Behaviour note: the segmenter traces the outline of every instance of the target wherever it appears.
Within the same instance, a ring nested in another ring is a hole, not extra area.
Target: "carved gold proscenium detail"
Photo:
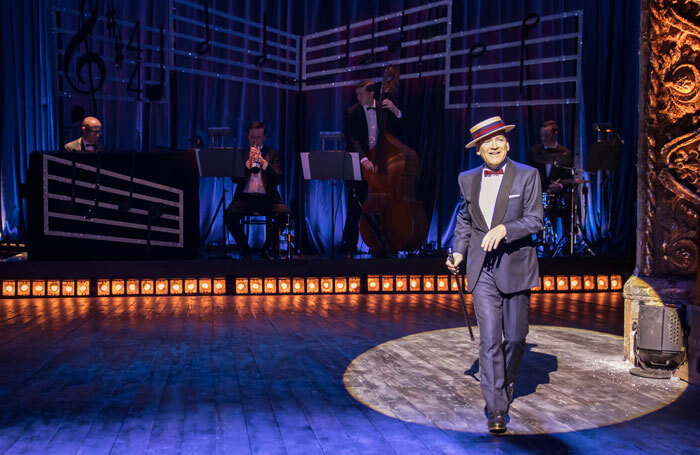
[[[647,14],[647,29],[643,31],[644,44],[643,57],[647,63],[646,105],[643,138],[644,147],[640,152],[640,164],[645,170],[639,183],[641,248],[638,267],[642,275],[689,275],[695,273],[698,254],[697,236],[700,207],[700,0],[649,0],[642,5],[643,14]]]

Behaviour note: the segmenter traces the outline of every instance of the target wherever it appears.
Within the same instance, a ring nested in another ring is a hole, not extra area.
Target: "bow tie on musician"
[[[376,89],[374,81],[366,80],[355,86],[355,95],[358,102],[346,110],[344,118],[344,126],[347,143],[347,151],[358,153],[363,171],[367,173],[375,173],[375,165],[367,158],[370,151],[376,144],[378,135]],[[341,255],[350,258],[355,254],[359,236],[359,224],[362,211],[361,207],[367,196],[367,184],[366,180],[345,182],[347,206],[347,211],[340,250]],[[390,113],[387,124],[388,129],[393,133],[399,133],[402,113],[392,100],[387,98],[382,101],[382,108]]]
[[[224,221],[240,249],[240,259],[248,259],[253,255],[248,240],[241,223],[244,217],[260,213],[273,222],[266,222],[265,243],[260,257],[267,258],[275,257],[280,241],[280,232],[291,213],[290,209],[283,203],[277,187],[283,180],[283,174],[280,153],[276,150],[263,145],[265,140],[265,124],[260,121],[253,121],[248,128],[248,156],[245,162],[245,177],[237,183],[233,200],[224,213]]]
[[[64,151],[71,153],[96,153],[104,151],[104,146],[99,141],[102,134],[102,124],[97,118],[90,116],[83,118],[81,126],[81,136],[78,138],[64,145]]]

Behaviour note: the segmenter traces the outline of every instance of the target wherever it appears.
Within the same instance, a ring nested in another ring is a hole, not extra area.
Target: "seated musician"
[[[358,84],[355,88],[357,103],[351,106],[345,113],[345,132],[348,152],[354,152],[359,154],[362,167],[365,172],[374,172],[374,165],[368,158],[369,151],[374,147],[377,141],[378,129],[374,81],[368,80]],[[344,226],[341,247],[341,254],[348,258],[354,255],[358,241],[360,216],[362,212],[361,207],[367,196],[367,181],[346,181],[346,189],[347,213]],[[394,131],[397,127],[397,119],[402,119],[402,113],[390,99],[385,99],[382,104],[382,108],[391,111],[387,128]]]
[[[569,206],[563,198],[569,198],[572,187],[572,178],[571,169],[574,165],[574,157],[572,151],[564,147],[558,143],[558,126],[554,120],[548,120],[542,123],[540,131],[541,144],[537,144],[530,149],[529,164],[538,169],[542,186],[542,192],[557,196],[555,200],[562,203],[553,205],[547,209],[547,214],[552,222],[561,217],[565,234],[570,230],[570,212],[564,208]]]
[[[279,151],[263,145],[265,140],[265,125],[260,121],[254,121],[248,127],[248,155],[245,165],[245,177],[236,187],[232,203],[228,206],[224,214],[224,222],[241,250],[240,257],[246,259],[251,257],[251,249],[248,243],[241,221],[247,215],[259,213],[273,220],[267,226],[265,245],[261,254],[262,258],[270,258],[275,256],[279,245],[280,238],[279,233],[281,228],[286,222],[290,210],[282,201],[276,186],[283,181],[283,173]]]
[[[104,151],[104,147],[102,143],[98,142],[102,132],[102,126],[99,120],[94,117],[88,116],[83,121],[81,127],[81,137],[64,145],[64,149],[66,152],[77,153],[94,153]]]

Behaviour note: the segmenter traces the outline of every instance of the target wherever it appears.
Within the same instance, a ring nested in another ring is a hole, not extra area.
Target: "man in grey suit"
[[[102,152],[104,148],[103,144],[98,141],[102,132],[102,127],[101,123],[97,118],[89,116],[84,119],[81,126],[81,137],[64,145],[64,149],[66,152],[79,153],[91,153]]]
[[[480,334],[479,357],[480,381],[488,415],[488,430],[493,433],[505,433],[509,406],[513,399],[513,388],[519,365],[525,350],[525,338],[528,332],[528,313],[530,289],[538,285],[539,272],[536,252],[531,236],[541,230],[543,225],[543,211],[540,179],[538,170],[506,158],[510,147],[505,133],[513,129],[514,125],[505,125],[500,117],[492,117],[471,128],[472,140],[465,148],[476,146],[478,155],[483,159],[484,165],[460,174],[458,180],[462,201],[454,232],[453,259],[447,261],[448,268],[454,272],[466,256],[467,291],[472,293]]]

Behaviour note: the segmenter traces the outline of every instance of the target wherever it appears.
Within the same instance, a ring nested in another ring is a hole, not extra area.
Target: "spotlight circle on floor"
[[[518,375],[508,430],[512,434],[532,434],[572,432],[612,425],[637,418],[660,409],[676,400],[688,385],[677,378],[665,381],[635,377],[629,374],[630,364],[623,360],[623,337],[585,330],[559,327],[530,326],[526,351]],[[381,413],[403,421],[449,430],[473,433],[485,433],[484,401],[478,379],[478,338],[471,342],[466,328],[454,328],[420,333],[392,340],[375,347],[355,358],[346,369],[343,379],[346,389],[356,400]]]

